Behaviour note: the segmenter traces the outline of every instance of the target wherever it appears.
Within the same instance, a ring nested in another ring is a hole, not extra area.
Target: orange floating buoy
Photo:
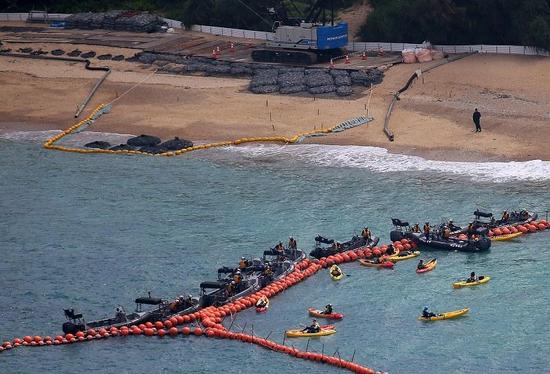
[[[182,330],[181,329],[183,335],[190,335],[191,331],[191,329],[190,328],[186,326],[187,327],[183,327]]]
[[[157,331],[157,335],[162,338],[163,337],[166,335],[166,330],[162,329],[161,329]]]
[[[154,324],[154,327],[158,329],[157,330],[164,328],[164,324],[160,321],[156,321]]]
[[[167,320],[163,322],[165,328],[169,329],[170,328],[173,326],[172,322],[169,320]]]
[[[194,327],[193,334],[197,336],[201,336],[202,334],[202,329],[200,327],[196,327],[195,329]]]
[[[172,336],[176,336],[178,333],[178,329],[175,327],[173,327],[169,329],[168,333]]]
[[[545,224],[541,223],[537,223],[539,224],[537,226],[539,230],[545,230],[547,228]]]
[[[72,341],[70,340],[74,339],[74,335],[69,333],[65,335],[65,339],[68,341]]]
[[[152,322],[146,322],[145,325],[147,328],[153,328],[154,326]]]
[[[31,336],[25,336],[24,338],[23,336],[23,341],[27,343],[29,343],[34,340],[33,339]]]
[[[179,316],[174,317],[176,318],[176,324],[179,325],[183,324],[184,322],[183,316],[177,315]]]

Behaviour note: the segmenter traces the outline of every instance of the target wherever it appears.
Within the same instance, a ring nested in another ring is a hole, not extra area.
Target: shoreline
[[[550,116],[550,92],[545,91],[544,79],[550,79],[537,73],[550,66],[550,60],[502,56],[475,55],[440,67],[428,73],[402,96],[391,117],[390,126],[396,135],[395,142],[389,142],[382,130],[385,112],[393,94],[419,65],[397,65],[387,70],[383,82],[374,87],[369,113],[374,119],[371,123],[339,133],[307,140],[306,144],[375,146],[387,149],[390,153],[419,156],[429,160],[478,162],[550,160],[550,149],[543,140],[550,138],[550,128],[546,125]],[[98,132],[154,135],[166,139],[176,136],[194,141],[206,140],[216,142],[248,137],[283,136],[290,137],[296,134],[336,125],[346,120],[364,115],[368,99],[368,88],[347,99],[336,98],[254,94],[246,91],[248,80],[223,77],[158,74],[115,103],[114,110],[94,124],[90,129]],[[4,92],[0,105],[0,132],[62,130],[75,123],[74,111],[99,74],[85,70],[73,63],[0,57],[0,79]],[[154,71],[153,67],[133,63],[108,61],[113,71],[84,111],[83,116],[101,103],[110,102]],[[481,106],[483,133],[477,134],[472,132],[470,107]],[[529,75],[502,80],[502,74],[528,68]],[[487,71],[487,64],[498,66],[497,73]],[[482,87],[478,83],[486,75]]]
[[[349,144],[336,141],[331,141],[330,134],[323,137],[314,137],[318,141],[307,140],[303,143],[289,144],[284,145],[279,143],[248,143],[244,146],[249,147],[268,145],[287,146],[295,146],[308,145],[345,147],[347,146],[384,149],[391,155],[420,157],[427,161],[457,162],[487,163],[494,162],[508,162],[549,161],[535,158],[515,159],[507,158],[501,155],[495,155],[490,153],[473,155],[466,152],[450,148],[424,149],[419,149],[414,147],[402,146],[387,147],[383,144],[376,143],[368,144]],[[25,122],[13,123],[0,122],[0,139],[11,141],[25,141],[24,137],[17,139],[11,139],[8,134],[23,133],[63,131],[63,129],[56,127],[52,127],[52,124],[36,124]],[[93,126],[84,131],[101,134],[106,134],[106,136],[136,136],[140,134],[136,133],[123,133],[100,131],[96,131]],[[198,145],[226,140],[230,141],[236,139],[193,139],[192,141]],[[170,139],[161,136],[163,141]],[[160,136],[157,133],[149,135]],[[100,136],[96,140],[102,140]]]

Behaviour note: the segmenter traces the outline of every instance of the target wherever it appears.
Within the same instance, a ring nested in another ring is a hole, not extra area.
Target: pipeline
[[[43,143],[43,147],[47,149],[68,152],[88,154],[96,154],[94,153],[109,154],[144,155],[153,156],[166,156],[164,157],[178,156],[189,152],[206,149],[261,142],[280,143],[286,144],[299,143],[308,137],[321,136],[329,133],[338,132],[365,124],[372,121],[372,117],[358,117],[339,124],[331,128],[316,130],[295,135],[291,137],[280,136],[264,137],[242,138],[236,140],[219,142],[193,146],[175,151],[170,151],[156,154],[134,150],[89,149],[72,147],[58,146],[54,144],[69,134],[77,132],[90,125],[103,114],[108,113],[111,108],[111,104],[101,104],[87,117],[83,120],[73,125],[59,134],[48,139]]]
[[[54,56],[32,55],[25,54],[19,53],[0,53],[0,57],[1,56],[24,58],[50,60],[84,63],[86,70],[97,71],[105,71],[105,74],[100,78],[98,80],[92,89],[83,101],[79,106],[75,114],[75,118],[77,118],[85,108],[97,90],[111,72],[110,68],[105,66],[97,67],[91,66],[91,61],[87,59]]]
[[[385,116],[384,123],[384,132],[390,141],[394,141],[394,135],[393,131],[389,127],[389,122],[392,111],[396,101],[400,100],[399,95],[410,88],[415,79],[419,78],[423,73],[426,73],[436,68],[451,62],[453,62],[471,55],[478,52],[472,52],[450,57],[449,57],[430,67],[425,69],[419,69],[414,72],[409,78],[403,87],[398,90],[393,96]]]

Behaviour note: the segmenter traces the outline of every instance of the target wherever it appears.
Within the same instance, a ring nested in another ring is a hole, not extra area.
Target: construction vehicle
[[[308,65],[328,61],[334,57],[344,55],[342,49],[348,45],[348,24],[343,22],[334,25],[334,11],[333,0],[316,0],[302,19],[292,19],[287,16],[287,12],[282,1],[277,8],[272,8],[271,12],[277,20],[273,23],[273,40],[269,40],[264,46],[255,48],[251,53],[253,61],[301,64]],[[331,10],[330,23],[325,19],[329,1]],[[291,2],[298,14],[302,16],[295,5]]]

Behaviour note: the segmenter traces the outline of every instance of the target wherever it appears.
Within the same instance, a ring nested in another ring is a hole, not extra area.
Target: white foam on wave
[[[474,180],[484,180],[496,182],[521,181],[543,181],[550,180],[550,161],[535,160],[522,162],[461,162],[428,160],[421,157],[390,153],[384,148],[365,146],[346,146],[309,144],[284,146],[276,145],[254,145],[225,148],[232,152],[245,154],[251,157],[268,157],[279,158],[283,155],[287,155],[294,160],[298,160],[310,164],[331,167],[340,167],[363,168],[382,173],[388,172],[411,171],[437,172],[470,177]]]
[[[83,131],[83,132],[72,134],[62,139],[58,144],[61,144],[75,146],[82,146],[87,143],[98,140],[103,141],[107,141],[113,145],[117,145],[122,143],[126,143],[127,140],[136,135],[126,134],[111,133],[88,131]],[[13,141],[43,142],[49,138],[62,132],[59,130],[46,130],[44,131],[16,131],[0,134],[0,138]]]

